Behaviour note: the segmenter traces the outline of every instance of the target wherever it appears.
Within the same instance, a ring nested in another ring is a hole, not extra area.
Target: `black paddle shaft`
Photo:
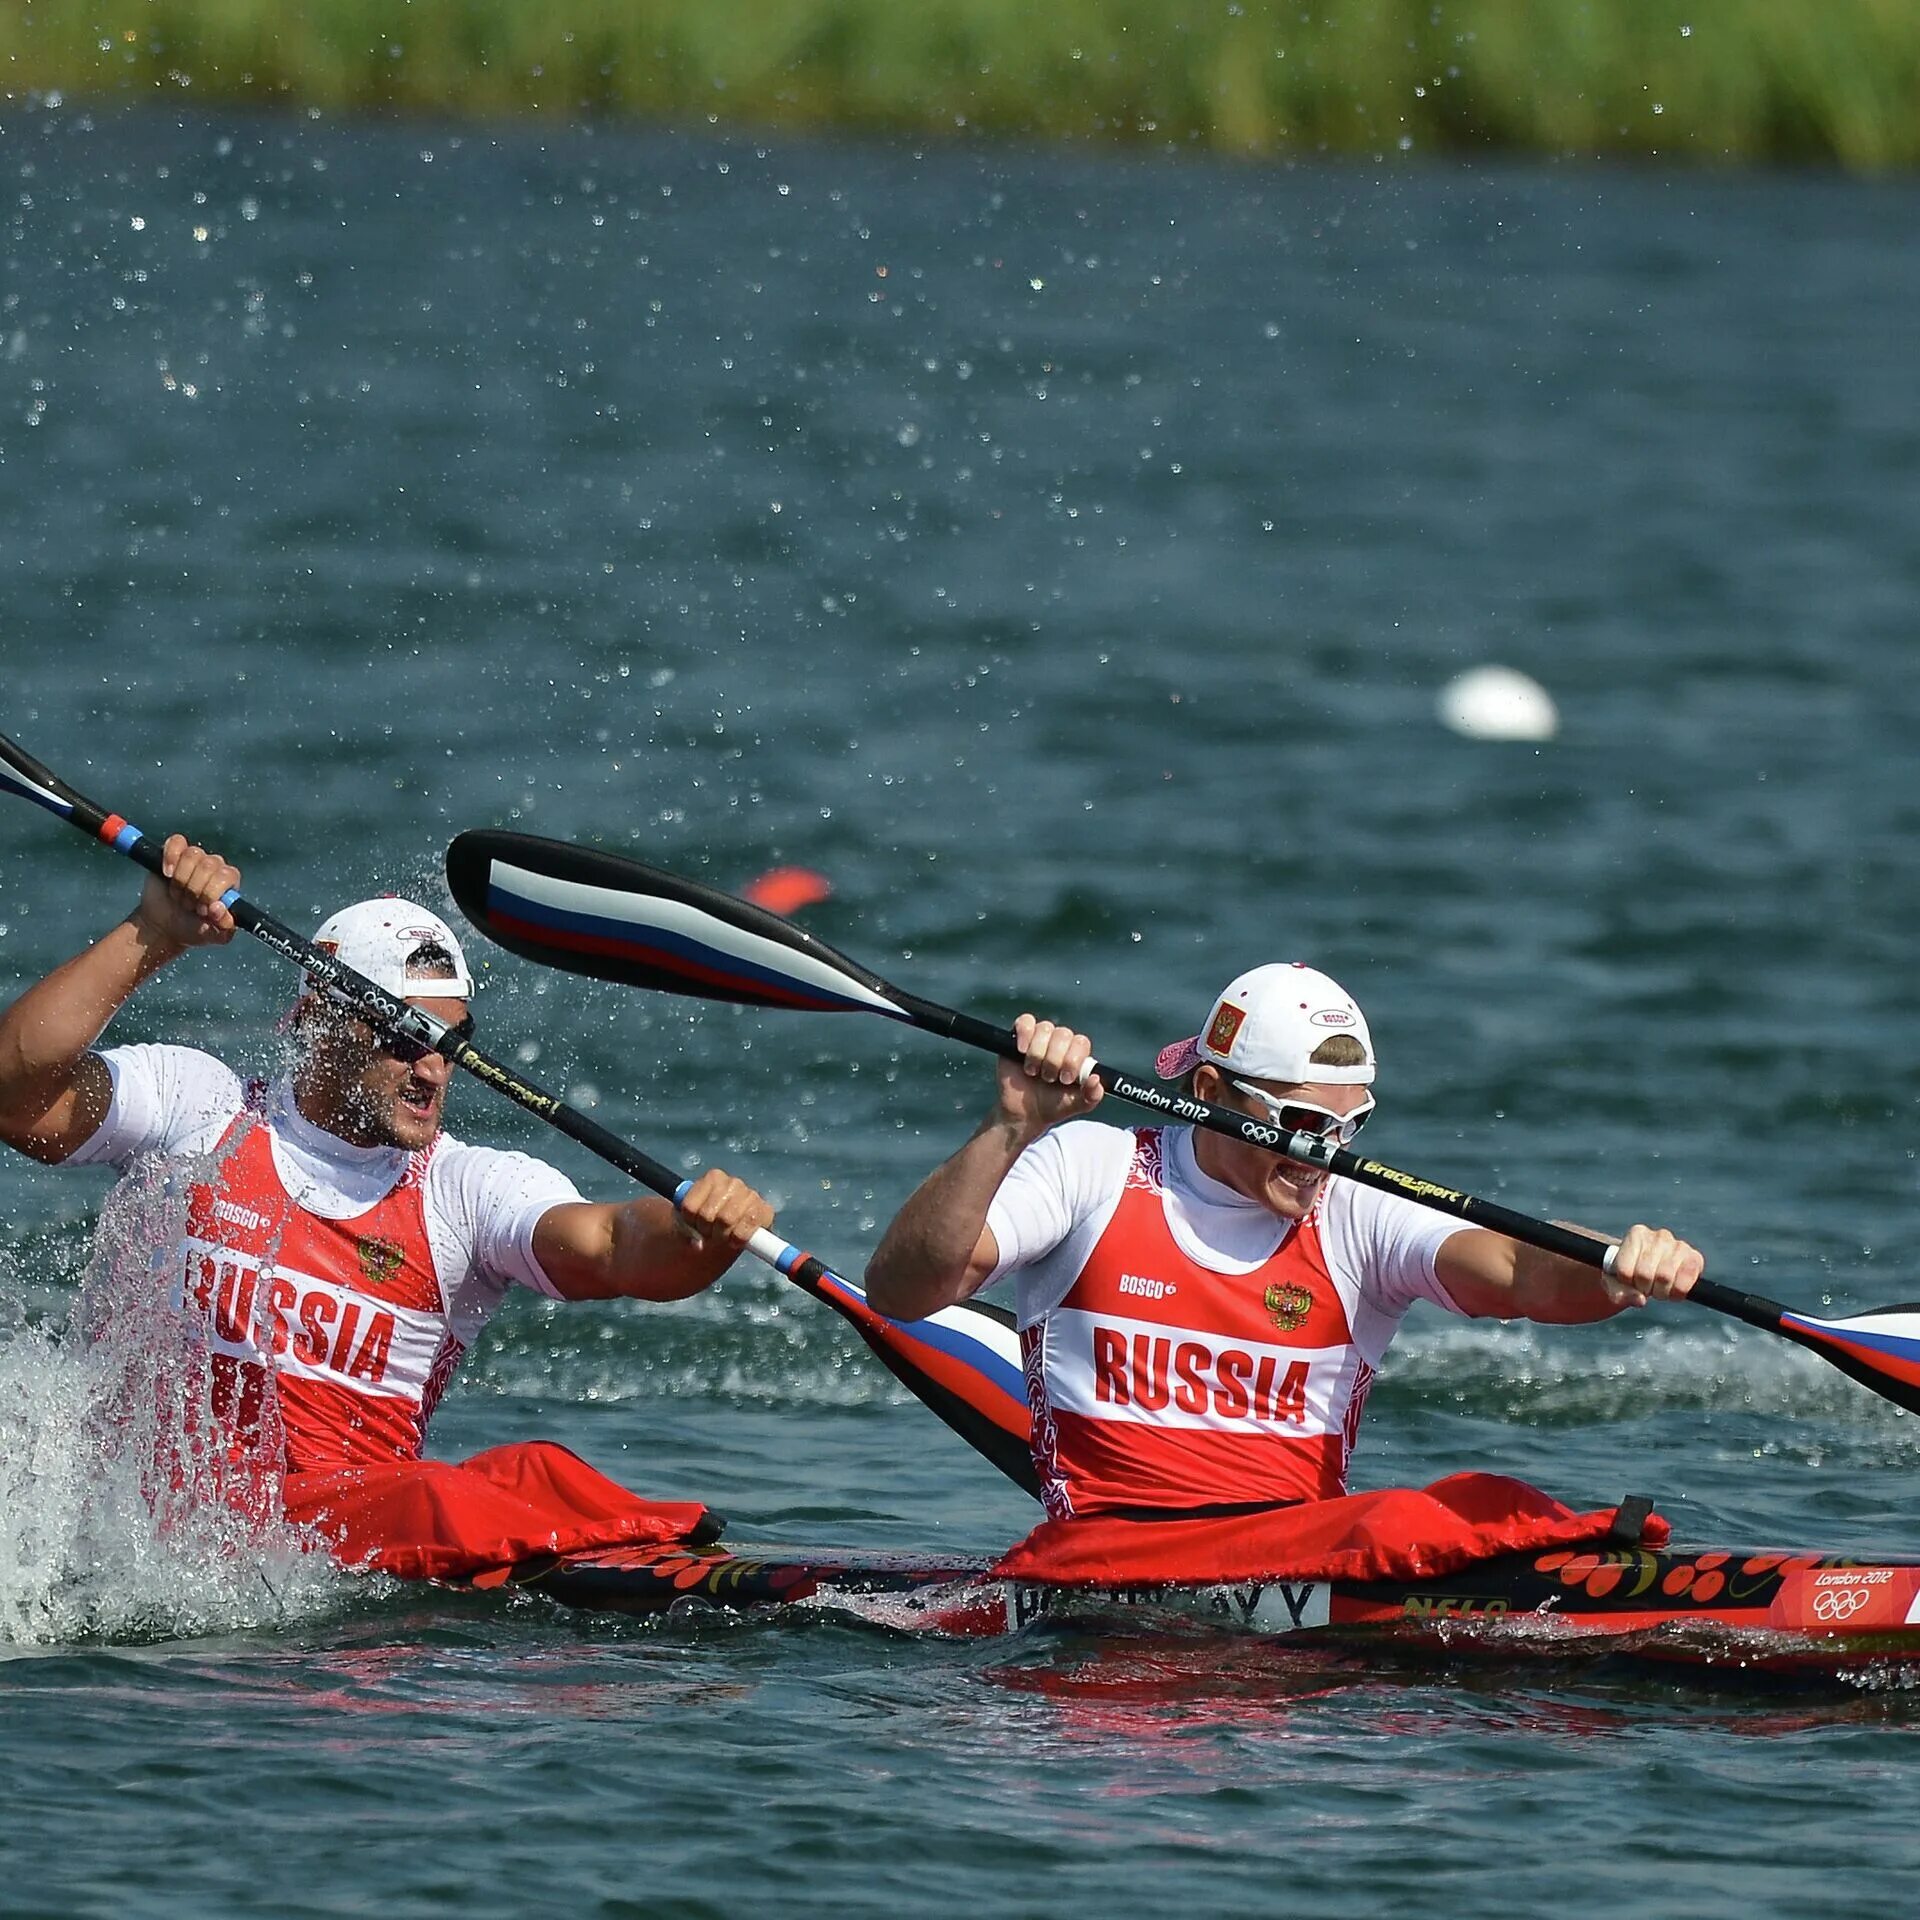
[[[1158,1080],[1144,1080],[1102,1061],[1090,1064],[1088,1076],[1098,1075],[1107,1093],[1181,1123],[1194,1124],[1381,1189],[1597,1269],[1606,1270],[1613,1243],[1584,1232],[1521,1214],[1480,1198],[1407,1173],[1311,1134],[1288,1134],[1262,1120],[1214,1105]],[[889,991],[916,1015],[912,1024],[1016,1061],[1023,1054],[1011,1031],[893,988]]]
[[[511,951],[563,970],[646,988],[762,1006],[873,1012],[1005,1057],[1020,1056],[1012,1032],[903,991],[790,923],[750,903],[607,852],[510,832],[478,830],[460,834],[447,851],[447,874],[456,900],[477,927]],[[1527,1216],[1304,1134],[1287,1135],[1262,1120],[1209,1104],[1178,1088],[1100,1064],[1103,1085],[1133,1104],[1376,1187],[1605,1273],[1611,1272],[1612,1243],[1582,1231]],[[1764,1298],[1701,1279],[1688,1296],[1691,1302],[1791,1339],[1900,1406],[1920,1413],[1920,1387],[1855,1339],[1841,1339]]]

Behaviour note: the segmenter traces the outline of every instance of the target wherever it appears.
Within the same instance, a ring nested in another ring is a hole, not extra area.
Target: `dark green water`
[[[217,839],[263,905],[298,925],[380,886],[434,896],[451,832],[493,822],[607,841],[729,886],[794,860],[835,882],[811,926],[903,984],[974,1011],[1069,1010],[1113,1059],[1142,1064],[1241,966],[1298,955],[1333,970],[1367,1005],[1385,1064],[1375,1151],[1433,1177],[1599,1228],[1663,1218],[1708,1246],[1716,1274],[1805,1306],[1907,1299],[1919,1120],[1914,651],[1920,446],[1914,186],[1582,170],[1245,170],[593,132],[548,135],[32,110],[0,120],[0,728],[141,825]],[[99,1178],[0,1164],[0,1723],[9,1760],[0,1910],[43,1915],[1046,1910],[1409,1913],[1853,1911],[1907,1895],[1915,1715],[1907,1677],[1791,1700],[1572,1665],[1375,1672],[1239,1642],[1037,1636],[985,1648],[909,1642],[827,1623],[637,1626],[237,1568],[146,1536],[86,1437],[90,1363],[61,1334],[88,1253]],[[654,1492],[704,1496],[760,1538],[985,1551],[1027,1523],[1026,1505],[883,1377],[835,1320],[757,1268],[682,1309],[508,1309],[435,1426],[443,1452],[547,1433]],[[1373,1400],[1362,1484],[1505,1467],[1582,1503],[1651,1491],[1690,1538],[1912,1551],[1913,1423],[1804,1355],[1691,1309],[1576,1331],[1411,1322]],[[889,1211],[987,1098],[987,1066],[889,1026],[651,1001],[496,960],[482,1037],[676,1165],[734,1164],[778,1198],[787,1234],[857,1272]],[[0,993],[41,972],[125,910],[135,876],[24,805],[0,820]],[[163,975],[115,1030],[269,1064],[287,975],[240,946]],[[1530,671],[1561,703],[1562,733],[1542,746],[1459,739],[1433,716],[1441,685],[1488,659]],[[618,1183],[468,1086],[456,1129],[549,1152],[597,1193]]]

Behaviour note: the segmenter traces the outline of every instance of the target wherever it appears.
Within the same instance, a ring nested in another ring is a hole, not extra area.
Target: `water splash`
[[[236,1450],[212,1416],[208,1352],[171,1303],[173,1251],[182,1229],[190,1167],[139,1172],[118,1187],[102,1214],[91,1263],[64,1319],[29,1321],[23,1312],[0,1330],[0,1647],[186,1637],[287,1623],[337,1606],[349,1580],[278,1514],[277,1480],[263,1456],[278,1440],[269,1422],[250,1453]]]

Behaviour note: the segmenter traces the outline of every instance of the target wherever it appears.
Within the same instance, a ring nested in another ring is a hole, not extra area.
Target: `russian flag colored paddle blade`
[[[1777,1331],[1814,1351],[1830,1363],[1909,1412],[1920,1413],[1920,1304],[1907,1304],[1843,1319],[1825,1319],[1784,1310],[1776,1323]]]
[[[464,915],[499,945],[536,962],[640,987],[748,1004],[811,1011],[872,1012],[903,1020],[911,1017],[900,996],[885,981],[773,913],[631,860],[534,836],[477,829],[457,835],[445,856],[448,884]]]
[[[861,1287],[828,1270],[813,1278],[798,1270],[788,1276],[847,1318],[887,1369],[967,1443],[1016,1484],[1038,1499],[1039,1488],[1029,1443],[1030,1424],[1019,1339],[1010,1313],[993,1303],[971,1301],[938,1310],[923,1321],[893,1321],[871,1308]]]

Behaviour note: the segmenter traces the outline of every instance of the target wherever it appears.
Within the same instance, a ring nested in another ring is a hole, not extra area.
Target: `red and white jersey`
[[[1123,1508],[1177,1510],[1324,1498],[1344,1493],[1347,1466],[1371,1378],[1406,1309],[1416,1297],[1459,1312],[1434,1274],[1433,1254],[1460,1222],[1341,1180],[1328,1181],[1308,1219],[1292,1225],[1208,1178],[1194,1162],[1187,1129],[1119,1131],[1087,1122],[1055,1131],[1023,1156],[988,1214],[1006,1270],[1017,1266],[1033,1448],[1047,1511],[1057,1516]]]
[[[211,1057],[184,1048],[132,1047],[107,1053],[115,1097],[105,1123],[69,1164],[128,1165],[153,1154],[192,1160],[185,1222],[174,1268],[173,1304],[204,1330],[212,1356],[217,1409],[241,1438],[252,1439],[264,1417],[278,1422],[290,1470],[419,1457],[428,1419],[457,1362],[513,1284],[553,1293],[532,1254],[532,1235],[542,1213],[580,1195],[564,1176],[527,1156],[468,1147],[444,1133],[423,1152],[349,1146],[303,1119],[283,1082],[249,1101],[238,1079]]]
[[[432,1148],[414,1156],[400,1182],[365,1214],[345,1222],[327,1221],[296,1206],[274,1167],[271,1131],[251,1114],[235,1118],[213,1155],[210,1177],[191,1186],[173,1305],[203,1325],[213,1359],[215,1410],[240,1434],[259,1426],[269,1374],[277,1378],[277,1418],[290,1470],[420,1457],[428,1416],[465,1347],[454,1334],[428,1242],[422,1187]]]

